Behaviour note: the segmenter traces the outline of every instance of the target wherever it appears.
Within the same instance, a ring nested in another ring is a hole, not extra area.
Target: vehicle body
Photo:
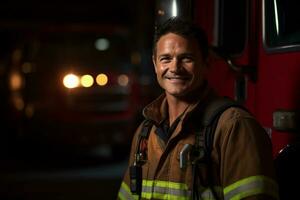
[[[299,138],[300,82],[300,29],[299,22],[300,18],[297,1],[277,0],[242,0],[238,1],[220,0],[200,0],[194,1],[156,0],[156,15],[158,24],[172,16],[180,16],[199,24],[206,32],[212,48],[212,55],[210,59],[210,73],[208,78],[210,83],[220,95],[229,96],[244,104],[250,112],[254,114],[272,139],[274,160],[280,157],[281,152],[287,153],[289,146],[299,145]],[[285,171],[278,171],[280,179],[288,168],[295,169],[294,166],[284,167]],[[299,178],[299,173],[293,172],[294,177]],[[293,155],[299,154],[293,150]]]
[[[294,122],[297,109],[299,109],[300,96],[299,92],[300,56],[300,36],[298,32],[300,26],[296,23],[299,18],[296,14],[294,2],[288,3],[282,0],[275,6],[272,1],[267,0],[259,1],[244,1],[234,2],[223,0],[208,1],[204,0],[197,1],[188,1],[184,3],[177,1],[158,1],[158,7],[167,2],[170,6],[170,11],[166,11],[165,14],[171,13],[175,2],[179,8],[177,10],[179,16],[181,7],[183,16],[188,18],[192,16],[194,21],[204,28],[207,33],[210,43],[217,51],[211,59],[209,81],[219,94],[229,96],[245,104],[248,109],[254,114],[272,137],[274,148],[274,156],[294,138],[296,126]],[[287,117],[289,121],[290,127],[280,127],[277,117],[278,111],[282,117]],[[275,17],[278,21],[279,25],[273,24]],[[273,11],[278,7],[279,11]],[[284,16],[288,13],[292,13],[288,16]],[[275,32],[280,30],[280,34]],[[190,12],[185,11],[188,8]]]

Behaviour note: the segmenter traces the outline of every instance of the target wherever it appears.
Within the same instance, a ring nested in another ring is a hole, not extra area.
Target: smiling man
[[[153,61],[158,82],[165,91],[166,98],[168,102],[170,124],[192,103],[193,99],[192,97],[196,91],[204,82],[205,73],[207,69],[206,62],[206,54],[203,55],[201,50],[198,46],[197,40],[193,38],[188,40],[181,36],[173,33],[168,33],[162,36],[157,42],[153,56]]]
[[[143,112],[145,119],[136,132],[133,140],[129,164],[118,194],[118,199],[229,199],[235,200],[242,199],[252,200],[265,199],[277,199],[277,186],[275,182],[270,140],[264,130],[250,113],[237,106],[227,107],[220,115],[212,132],[206,132],[202,125],[206,119],[205,114],[212,104],[220,99],[208,85],[206,78],[207,70],[208,44],[205,33],[198,27],[179,18],[172,18],[156,30],[154,40],[153,61],[158,82],[165,92],[146,107]],[[213,138],[211,144],[206,143],[208,137]]]

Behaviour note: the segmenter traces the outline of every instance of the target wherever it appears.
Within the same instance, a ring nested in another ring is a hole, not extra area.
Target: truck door
[[[299,124],[299,117],[300,99],[300,25],[299,23],[300,19],[298,1],[294,0],[262,0],[262,12],[261,23],[262,32],[260,40],[258,70],[257,95],[256,109],[261,122],[266,126],[272,128],[272,139],[275,155],[289,143],[296,140],[297,132],[299,133],[299,128],[297,131],[297,124]]]
[[[262,32],[260,40],[258,70],[257,101],[257,111],[261,121],[264,125],[270,127],[272,134],[273,151],[275,158],[275,164],[279,186],[280,199],[284,200],[291,199],[297,199],[299,184],[294,184],[293,180],[298,180],[300,176],[298,159],[300,151],[299,144],[299,126],[300,120],[299,116],[300,104],[300,25],[299,2],[295,0],[262,0],[262,12],[261,23]]]

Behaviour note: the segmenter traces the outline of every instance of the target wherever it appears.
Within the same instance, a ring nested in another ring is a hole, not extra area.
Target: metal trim
[[[300,51],[300,44],[290,45],[278,46],[274,47],[270,47],[267,45],[266,38],[266,27],[265,6],[266,0],[263,0],[262,3],[262,39],[263,47],[266,52],[270,54],[274,53],[285,52]]]

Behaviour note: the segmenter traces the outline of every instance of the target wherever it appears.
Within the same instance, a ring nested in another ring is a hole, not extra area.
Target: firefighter
[[[224,199],[229,200],[248,199],[278,199],[277,185],[274,179],[274,171],[270,139],[264,130],[250,113],[239,107],[231,107],[225,110],[220,116],[215,127],[210,151],[195,151],[195,144],[200,142],[195,137],[201,118],[206,106],[219,96],[210,88],[206,79],[208,67],[208,44],[206,36],[202,29],[192,23],[176,17],[170,19],[156,29],[154,38],[153,61],[158,82],[165,92],[143,109],[145,120],[138,128],[133,139],[128,169],[125,173],[118,195],[118,199]]]

